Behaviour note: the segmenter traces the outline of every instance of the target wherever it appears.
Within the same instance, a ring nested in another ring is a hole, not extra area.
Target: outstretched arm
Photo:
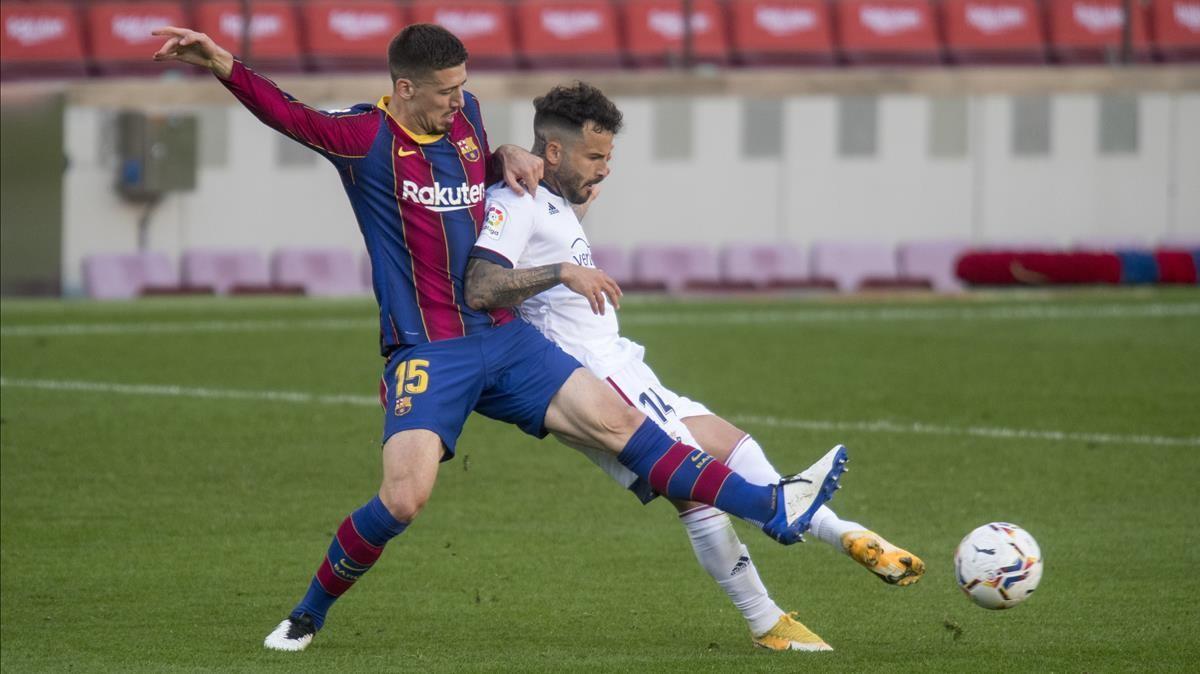
[[[233,55],[205,34],[187,28],[165,27],[155,31],[153,35],[168,38],[153,57],[156,62],[177,61],[209,69],[252,113],[269,126],[321,152],[331,159],[360,157],[366,154],[378,130],[378,122],[366,113],[329,113],[317,110],[301,103],[280,89],[270,80],[255,73],[234,59]]]
[[[178,61],[206,68],[212,71],[214,75],[223,80],[228,80],[231,76],[234,60],[231,53],[218,45],[206,34],[184,28],[169,26],[153,31],[152,35],[168,39],[153,56],[153,60],[162,62],[169,61]]]
[[[594,313],[603,315],[605,311],[605,296],[614,308],[619,309],[619,300],[622,293],[617,283],[601,270],[583,267],[569,262],[559,263],[523,269],[510,269],[478,257],[472,257],[468,264],[465,285],[465,292],[468,305],[473,309],[481,310],[515,306],[527,299],[561,283],[587,299]]]

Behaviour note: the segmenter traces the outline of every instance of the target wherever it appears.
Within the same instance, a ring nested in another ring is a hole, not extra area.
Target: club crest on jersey
[[[469,136],[459,140],[455,143],[463,157],[470,162],[476,162],[480,157],[480,151],[473,136]]]
[[[507,212],[504,206],[497,202],[493,202],[488,205],[482,230],[490,238],[498,240],[501,236],[505,224],[508,218]]]
[[[407,396],[401,396],[396,399],[394,410],[395,416],[403,416],[410,412],[413,405],[411,397]]]

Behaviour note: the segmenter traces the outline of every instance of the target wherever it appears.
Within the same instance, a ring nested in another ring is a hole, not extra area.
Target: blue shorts
[[[516,425],[529,434],[540,438],[546,435],[544,418],[551,399],[580,364],[524,320],[514,320],[500,327],[465,337],[401,347],[389,354],[381,384],[381,396],[385,414],[383,442],[403,430],[426,429],[438,434],[446,448],[442,461],[453,458],[456,442],[471,411]]]

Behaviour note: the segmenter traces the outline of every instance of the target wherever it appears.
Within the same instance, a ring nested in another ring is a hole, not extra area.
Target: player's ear
[[[394,88],[394,95],[406,100],[411,100],[415,92],[415,87],[412,81],[404,78],[400,78],[395,81]]]
[[[549,140],[546,144],[544,158],[547,164],[554,165],[558,165],[561,161],[563,149],[562,143],[557,140]]]

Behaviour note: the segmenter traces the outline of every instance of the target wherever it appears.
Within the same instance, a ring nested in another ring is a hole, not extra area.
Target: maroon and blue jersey
[[[322,154],[337,167],[357,220],[371,260],[374,293],[380,308],[381,350],[385,355],[393,348],[472,335],[509,322],[515,316],[508,310],[478,311],[466,306],[463,287],[468,259],[483,224],[489,148],[477,98],[466,92],[464,105],[447,134],[421,135],[406,129],[387,112],[388,98],[336,112],[320,111],[300,103],[268,79],[235,61],[231,76],[222,83],[263,122]]]

